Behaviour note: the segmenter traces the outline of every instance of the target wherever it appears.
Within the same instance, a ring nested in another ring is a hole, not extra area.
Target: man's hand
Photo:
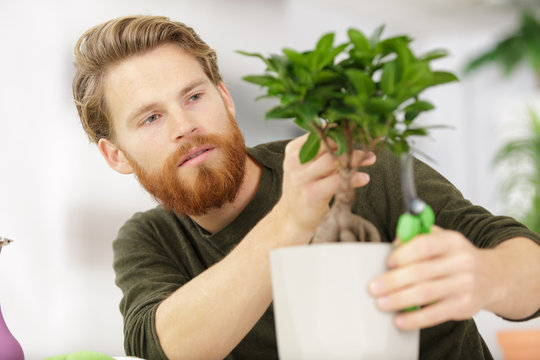
[[[287,146],[285,152],[282,196],[276,207],[285,216],[284,223],[291,222],[308,232],[314,232],[323,217],[329,209],[329,202],[337,190],[341,179],[337,171],[337,162],[322,144],[318,154],[314,159],[304,164],[300,163],[299,156],[300,150],[307,138],[307,134],[291,141]],[[353,153],[353,165],[368,166],[375,163],[377,157],[372,153],[366,153],[356,149]],[[360,187],[366,185],[369,181],[369,177],[366,173],[358,172],[351,179],[353,187]],[[335,144],[331,144],[335,149]]]
[[[380,309],[388,311],[398,311],[414,306],[422,306],[419,310],[400,313],[395,318],[396,325],[403,329],[412,329],[430,327],[449,320],[463,320],[471,317],[481,309],[488,307],[506,296],[505,291],[508,288],[504,282],[503,269],[496,249],[478,249],[458,232],[446,230],[434,226],[430,234],[419,235],[407,243],[396,248],[388,258],[389,271],[371,282],[370,291],[375,297]]]

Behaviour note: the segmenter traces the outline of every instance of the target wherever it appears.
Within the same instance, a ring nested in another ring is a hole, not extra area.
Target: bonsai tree
[[[266,112],[266,118],[294,119],[295,124],[310,133],[300,152],[300,161],[304,163],[314,158],[321,146],[325,146],[338,164],[341,183],[329,212],[315,233],[312,243],[340,241],[380,241],[380,236],[374,224],[350,212],[355,200],[355,192],[348,181],[356,170],[352,163],[352,152],[354,148],[375,152],[385,147],[399,156],[410,151],[409,137],[426,135],[429,129],[417,125],[415,121],[420,113],[435,108],[432,104],[419,98],[419,94],[429,87],[458,80],[452,73],[433,71],[430,66],[431,61],[448,55],[444,50],[435,50],[419,57],[415,56],[409,46],[412,40],[406,35],[382,39],[383,25],[368,39],[360,30],[348,29],[348,41],[334,46],[334,33],[327,33],[319,39],[314,49],[301,52],[285,48],[283,54],[266,56],[257,53],[239,52],[244,55],[257,57],[266,64],[265,74],[245,76],[244,80],[259,85],[267,91],[262,97],[279,98],[279,104]],[[332,147],[331,141],[338,145]]]

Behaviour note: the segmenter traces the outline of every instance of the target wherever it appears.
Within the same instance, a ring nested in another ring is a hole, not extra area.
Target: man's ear
[[[226,106],[230,112],[233,116],[236,114],[234,102],[225,85],[224,82],[220,82],[218,87],[221,93],[224,102]]]
[[[130,174],[134,172],[134,170],[122,150],[118,148],[119,147],[109,140],[102,137],[98,142],[98,148],[101,153],[111,168],[118,172],[122,174]]]

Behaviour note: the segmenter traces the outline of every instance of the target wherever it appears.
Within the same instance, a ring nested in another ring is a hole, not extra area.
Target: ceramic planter
[[[272,251],[270,256],[275,318],[279,356],[281,360],[354,359],[418,359],[419,331],[400,331],[393,324],[394,314],[380,311],[376,306],[374,298],[367,291],[369,281],[386,271],[385,260],[391,250],[391,244],[381,243],[333,243],[281,248]]]

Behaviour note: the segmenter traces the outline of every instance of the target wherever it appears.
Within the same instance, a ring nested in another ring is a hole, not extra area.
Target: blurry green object
[[[527,137],[510,141],[497,153],[494,162],[496,166],[505,166],[505,177],[503,180],[503,191],[513,211],[517,213],[514,215],[533,231],[540,233],[540,119],[537,113],[533,110],[529,108],[530,125]],[[511,200],[511,194],[515,189],[527,195],[532,199],[530,203],[521,199],[514,201]]]
[[[521,20],[519,28],[496,44],[490,49],[472,59],[465,67],[465,72],[470,73],[495,62],[501,66],[505,75],[510,75],[522,61],[526,60],[535,73],[539,86],[540,84],[540,21],[535,15],[532,10],[523,10],[521,14]]]
[[[494,161],[495,166],[507,168],[502,184],[503,193],[508,204],[508,211],[535,232],[540,233],[540,125],[539,116],[533,109],[529,109],[530,126],[527,137],[510,141],[501,148],[496,155]],[[537,86],[540,86],[540,20],[532,10],[522,10],[521,15],[521,21],[519,27],[496,44],[490,49],[474,58],[466,65],[465,73],[470,73],[491,64],[496,64],[500,65],[504,75],[509,76],[516,69],[518,65],[525,61],[533,71],[537,80]],[[530,203],[521,199],[517,201],[512,200],[512,194],[516,194],[516,190],[532,199]]]
[[[55,356],[44,359],[47,360],[114,360],[114,358],[105,354],[97,352],[89,351],[78,351],[72,353]]]

